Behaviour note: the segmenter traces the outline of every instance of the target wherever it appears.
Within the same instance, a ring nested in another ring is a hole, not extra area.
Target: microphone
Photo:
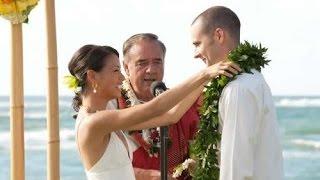
[[[151,84],[150,88],[151,92],[151,95],[152,93],[155,97],[161,94],[162,93],[167,90],[167,88],[165,84],[163,82],[159,81],[155,81]]]
[[[167,151],[169,139],[168,134],[168,126],[163,126],[161,127],[160,128],[160,145],[161,143],[160,150],[160,157],[161,157],[160,161],[161,179],[162,180],[167,180],[168,160],[168,151]],[[158,96],[166,90],[167,90],[167,88],[163,82],[159,81],[153,81],[150,87],[151,92],[154,96]]]

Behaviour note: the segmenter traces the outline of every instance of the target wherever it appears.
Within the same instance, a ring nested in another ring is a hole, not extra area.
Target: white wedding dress
[[[102,156],[93,167],[85,171],[87,176],[88,180],[123,180],[135,180],[133,168],[131,160],[132,158],[132,151],[130,147],[127,139],[124,133],[121,132],[125,138],[128,145],[129,153],[126,147],[123,142],[115,132],[111,132],[109,143],[105,151]],[[83,110],[80,109],[76,122],[76,135],[78,132],[78,127],[80,123],[84,118]]]

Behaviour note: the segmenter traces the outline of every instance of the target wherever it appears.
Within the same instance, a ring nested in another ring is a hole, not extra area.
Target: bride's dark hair
[[[93,70],[97,72],[101,71],[105,65],[106,63],[107,57],[113,54],[119,57],[119,54],[117,50],[109,46],[87,45],[85,45],[78,50],[77,50],[71,59],[69,63],[68,67],[70,74],[74,76],[77,80],[78,82],[78,86],[81,90],[77,92],[75,92],[75,96],[74,96],[72,105],[74,110],[77,112],[79,111],[79,108],[82,104],[82,100],[81,95],[85,93],[87,88],[87,71],[89,70]]]

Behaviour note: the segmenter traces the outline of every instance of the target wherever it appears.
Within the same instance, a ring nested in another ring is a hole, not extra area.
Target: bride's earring
[[[93,93],[96,94],[97,93],[97,89],[96,91],[98,85],[96,84],[94,84],[93,87]]]

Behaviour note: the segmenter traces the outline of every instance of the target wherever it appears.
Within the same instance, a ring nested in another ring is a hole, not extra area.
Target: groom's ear
[[[216,28],[213,33],[214,40],[219,42],[222,43],[223,43],[224,39],[225,39],[225,35],[224,31],[220,28]]]

